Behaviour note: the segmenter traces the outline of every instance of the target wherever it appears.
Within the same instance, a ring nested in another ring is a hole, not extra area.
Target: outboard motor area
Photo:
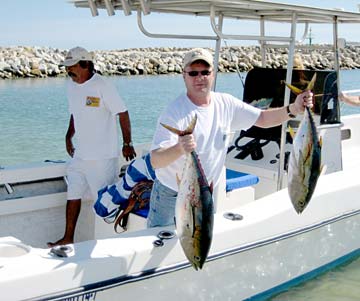
[[[276,191],[280,157],[281,126],[265,129],[254,126],[248,130],[238,133],[228,151],[227,166],[233,169],[237,166],[241,166],[240,171],[257,175],[260,179],[256,189],[256,199],[272,191]],[[327,174],[342,169],[341,158],[341,136],[340,111],[338,99],[337,76],[335,71],[324,70],[318,71],[293,69],[292,84],[301,89],[305,88],[315,73],[318,75],[313,89],[314,97],[314,105],[313,112],[319,135],[323,136],[322,163],[328,165]],[[247,75],[245,82],[243,101],[263,109],[279,107],[284,105],[286,69],[253,68]],[[287,130],[285,148],[285,159],[283,169],[287,171],[288,160],[292,146],[292,138]],[[287,126],[293,128],[295,132],[304,115],[298,115],[296,118],[289,120]],[[294,102],[296,96],[290,93],[290,103]]]

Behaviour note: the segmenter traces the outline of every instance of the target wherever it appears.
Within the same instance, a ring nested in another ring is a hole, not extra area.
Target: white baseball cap
[[[200,60],[204,61],[212,67],[213,67],[213,58],[212,54],[208,51],[202,48],[196,48],[186,53],[184,57],[183,64],[183,68],[184,68],[196,61]]]
[[[70,49],[67,53],[64,61],[59,64],[67,67],[72,66],[76,64],[80,61],[93,61],[93,57],[92,54],[85,49],[81,47],[77,47]]]

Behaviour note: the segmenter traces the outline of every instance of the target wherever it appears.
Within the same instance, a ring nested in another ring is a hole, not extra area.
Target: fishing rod
[[[230,49],[225,39],[223,40],[225,45],[229,50],[228,51],[228,52],[232,61],[233,59],[235,62],[236,72],[241,81],[243,88],[245,87],[245,84],[242,76],[241,75],[238,65],[238,58],[234,55],[232,54]]]
[[[360,89],[352,89],[354,90],[350,90],[342,91],[342,93],[347,94],[351,94],[360,93]],[[317,97],[331,95],[334,93],[322,93],[320,94],[316,94],[312,96]]]

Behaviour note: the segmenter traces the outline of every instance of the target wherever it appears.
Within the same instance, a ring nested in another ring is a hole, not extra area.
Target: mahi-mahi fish
[[[185,162],[181,178],[178,182],[179,186],[175,210],[175,221],[177,234],[181,245],[185,255],[192,265],[195,270],[202,269],[208,255],[210,249],[212,238],[214,214],[212,192],[205,175],[198,156],[196,152],[192,151],[191,153],[186,154]],[[195,126],[197,117],[195,116],[186,130],[182,131],[164,124],[162,126],[174,133],[180,136],[191,134]]]
[[[307,106],[305,109],[304,116],[294,136],[292,129],[290,129],[290,133],[293,137],[292,151],[290,156],[288,168],[288,192],[292,203],[295,209],[298,214],[301,214],[310,201],[314,191],[321,172],[321,141],[318,137],[315,124],[311,110]],[[316,78],[316,72],[309,83],[304,91],[313,89]],[[293,92],[298,95],[303,92],[303,91],[296,87],[285,83],[291,90]]]

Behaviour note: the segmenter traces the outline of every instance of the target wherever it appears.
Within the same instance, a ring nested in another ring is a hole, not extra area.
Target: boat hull
[[[210,256],[202,271],[197,272],[186,262],[145,270],[140,273],[130,274],[91,283],[75,288],[71,291],[65,291],[36,297],[38,286],[29,285],[24,288],[24,298],[19,299],[18,291],[14,296],[7,289],[1,288],[2,295],[7,300],[25,300],[29,298],[35,300],[120,300],[180,300],[196,298],[200,300],[216,300],[225,298],[227,300],[242,300],[246,299],[263,300],[289,287],[313,277],[358,255],[359,250],[360,212],[352,212],[312,226],[268,239],[226,250]],[[44,278],[42,282],[43,287],[51,285]],[[83,274],[88,271],[84,267]],[[26,283],[32,282],[29,278]]]
[[[171,227],[147,229],[123,234],[116,238],[87,241],[75,244],[68,258],[57,258],[50,255],[48,249],[29,248],[29,253],[7,260],[0,260],[0,290],[5,300],[117,300],[121,299],[128,300],[166,300],[170,298],[178,300],[197,298],[201,300],[216,300],[223,297],[229,300],[264,299],[302,281],[315,276],[358,255],[360,248],[360,209],[355,196],[360,194],[360,189],[355,177],[351,173],[339,172],[321,177],[312,201],[305,212],[299,216],[292,207],[286,189],[230,210],[231,214],[241,214],[242,220],[230,220],[224,217],[230,212],[220,207],[215,215],[213,241],[208,259],[201,271],[194,271],[184,255],[177,237],[164,241],[163,247],[155,247],[153,243],[160,230],[175,230]]]

